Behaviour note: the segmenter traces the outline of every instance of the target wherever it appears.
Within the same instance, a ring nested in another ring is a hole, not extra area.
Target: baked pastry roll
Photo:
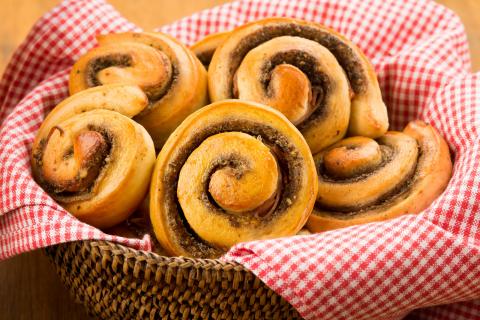
[[[150,190],[150,216],[155,234],[160,243],[170,254],[202,258],[216,258],[237,243],[252,240],[294,235],[302,228],[311,213],[317,192],[317,177],[312,155],[302,135],[282,114],[271,108],[254,103],[235,100],[227,100],[204,107],[187,118],[172,134],[159,154],[155,167]]]
[[[370,222],[384,220],[410,213],[418,213],[427,208],[446,188],[452,173],[452,164],[447,143],[433,127],[421,121],[411,121],[402,132],[388,132],[383,136],[375,140],[364,137],[350,137],[339,142],[314,156],[318,172],[319,189],[314,210],[307,224],[309,230],[317,232]]]
[[[281,111],[296,125],[305,137],[313,154],[343,138],[348,131],[349,135],[358,135],[375,138],[384,134],[388,128],[387,110],[382,100],[380,88],[373,67],[360,49],[344,37],[332,30],[318,24],[287,18],[269,18],[244,25],[230,32],[223,43],[218,47],[213,56],[208,71],[209,94],[212,101],[234,98],[254,101],[268,105]]]
[[[99,85],[117,83],[139,85],[149,98],[149,106],[134,118],[144,126],[152,137],[157,149],[161,147],[170,134],[190,113],[207,104],[207,76],[204,68],[196,57],[189,49],[172,37],[159,33],[123,33],[98,36],[99,46],[89,51],[76,62],[71,71],[69,86],[71,94]]]
[[[54,199],[68,211],[82,221],[100,228],[108,228],[126,219],[142,201],[147,191],[155,160],[155,150],[152,140],[147,132],[142,126],[130,119],[148,106],[148,99],[139,87],[124,85],[109,85],[88,89],[72,96],[63,101],[50,112],[42,124],[33,143],[31,162],[33,175],[38,184]]]

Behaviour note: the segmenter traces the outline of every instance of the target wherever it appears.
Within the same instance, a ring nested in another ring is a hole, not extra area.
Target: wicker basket
[[[160,256],[156,254],[143,252],[105,241],[77,241],[47,248],[46,252],[55,266],[61,278],[77,301],[84,304],[90,315],[105,319],[297,319],[301,318],[295,309],[282,298],[270,289],[253,274],[240,264],[215,260],[208,260]]]

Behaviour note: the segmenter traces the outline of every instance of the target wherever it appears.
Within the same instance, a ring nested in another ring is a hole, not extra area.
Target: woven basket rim
[[[218,259],[206,259],[192,258],[181,256],[164,256],[153,252],[135,249],[115,242],[103,240],[79,240],[71,242],[82,242],[87,245],[92,249],[97,248],[102,256],[107,251],[109,251],[110,255],[120,257],[127,259],[134,258],[138,262],[144,262],[152,266],[160,267],[169,266],[183,269],[194,268],[209,270],[230,270],[250,272],[252,271],[236,261],[225,261]]]
[[[45,252],[50,259],[63,282],[77,302],[84,304],[90,315],[104,319],[148,318],[162,318],[189,319],[193,318],[210,319],[219,317],[223,319],[251,319],[302,319],[297,310],[280,295],[270,288],[251,271],[239,263],[217,259],[198,259],[183,257],[170,257],[128,247],[114,242],[102,240],[78,240],[46,247]]]

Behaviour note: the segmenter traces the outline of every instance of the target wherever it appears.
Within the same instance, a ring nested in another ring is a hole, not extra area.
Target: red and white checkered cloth
[[[446,191],[423,214],[406,216],[386,222],[358,226],[315,235],[254,242],[237,245],[222,259],[238,261],[252,270],[256,275],[293,305],[306,319],[399,319],[408,315],[408,319],[480,319],[480,74],[470,74],[470,61],[465,33],[459,18],[450,11],[430,0],[305,0],[291,1],[246,0],[231,3],[199,13],[159,29],[189,44],[210,33],[229,29],[246,22],[269,16],[289,16],[322,23],[344,34],[359,46],[372,61],[377,71],[393,129],[401,129],[409,119],[419,118],[433,124],[448,141],[455,160],[453,176]],[[54,202],[31,178],[29,154],[36,131],[48,111],[66,97],[69,69],[79,56],[95,45],[95,34],[138,29],[103,1],[71,0],[64,2],[40,19],[11,59],[0,84],[0,259],[38,248],[63,242],[84,239],[102,239],[116,241],[138,249],[149,250],[151,246],[149,236],[135,240],[108,235],[75,219]]]

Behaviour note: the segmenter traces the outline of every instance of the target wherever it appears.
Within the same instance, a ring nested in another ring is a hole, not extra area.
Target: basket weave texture
[[[225,262],[218,260],[194,259],[179,257],[166,257],[155,254],[132,249],[106,241],[76,241],[50,247],[45,250],[63,281],[77,301],[83,304],[90,315],[102,319],[301,319],[298,313],[291,305],[269,288],[247,269],[238,263]]]

